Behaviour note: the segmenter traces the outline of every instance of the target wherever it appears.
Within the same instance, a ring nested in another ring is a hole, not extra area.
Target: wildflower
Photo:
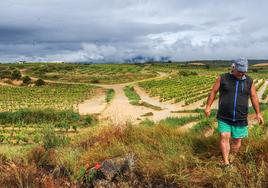
[[[102,166],[98,163],[96,163],[94,168],[97,170]]]

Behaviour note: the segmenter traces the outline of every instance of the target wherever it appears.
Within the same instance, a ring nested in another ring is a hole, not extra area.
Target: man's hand
[[[210,107],[206,107],[204,111],[206,117],[209,117],[211,112],[211,111]]]
[[[257,115],[256,113],[256,118],[259,124],[262,125],[264,124],[264,120],[261,114],[259,112]]]

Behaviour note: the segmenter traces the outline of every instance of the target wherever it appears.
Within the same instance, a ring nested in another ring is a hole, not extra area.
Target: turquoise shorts
[[[248,126],[236,126],[228,124],[220,120],[218,120],[218,129],[219,133],[230,132],[233,139],[234,138],[244,138],[248,136]]]

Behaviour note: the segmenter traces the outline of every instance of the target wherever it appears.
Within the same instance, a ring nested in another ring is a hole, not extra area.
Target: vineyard
[[[262,79],[260,80],[256,80],[255,85],[257,86],[255,86],[257,91],[259,91],[262,86],[264,85],[265,81],[266,80]]]
[[[38,87],[37,86],[29,87],[0,86],[0,143],[11,144],[27,144],[40,143],[44,141],[46,142],[46,134],[54,135],[55,142],[62,143],[67,143],[69,139],[65,134],[72,132],[76,133],[78,129],[84,127],[83,118],[79,114],[73,111],[74,105],[82,102],[92,96],[95,87],[79,84],[70,85],[60,84],[48,84]],[[89,115],[85,120],[89,124],[91,120]]]
[[[41,109],[50,108],[60,110],[72,109],[73,105],[83,101],[91,96],[94,87],[90,86],[82,85],[74,84],[76,85],[53,84],[49,84],[41,87],[20,87],[0,86],[0,111],[13,111],[24,108],[37,109]]]
[[[73,112],[73,105],[81,102],[91,97],[95,88],[91,86],[81,85],[48,84],[41,87],[22,87],[0,86],[0,143],[19,144],[23,144],[40,143],[48,133],[53,133],[58,142],[68,142],[68,137],[64,136],[71,130],[76,132],[78,128],[81,128],[80,121],[81,117],[77,113]]]
[[[268,95],[268,87],[266,87],[262,95],[262,100],[266,100]]]
[[[177,102],[185,101],[185,105],[188,105],[195,102],[205,98],[207,97],[216,78],[215,76],[177,76],[177,77],[165,79],[166,80],[156,80],[144,82],[138,84],[142,87],[152,96],[160,96],[161,101],[173,100]]]

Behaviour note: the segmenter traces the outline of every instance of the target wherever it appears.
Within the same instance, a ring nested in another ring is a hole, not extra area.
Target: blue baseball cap
[[[233,61],[234,68],[238,71],[243,72],[247,72],[248,70],[248,60],[244,58],[240,58]]]

